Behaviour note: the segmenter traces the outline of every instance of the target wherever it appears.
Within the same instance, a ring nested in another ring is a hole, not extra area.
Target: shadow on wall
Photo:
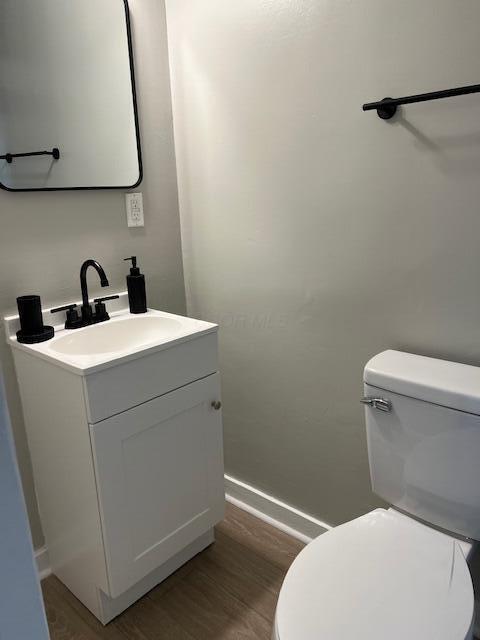
[[[429,153],[438,168],[442,172],[459,176],[476,175],[480,172],[480,131],[475,133],[470,131],[442,135],[433,135],[416,126],[401,111],[391,125],[401,127],[413,137],[416,145],[419,149]]]

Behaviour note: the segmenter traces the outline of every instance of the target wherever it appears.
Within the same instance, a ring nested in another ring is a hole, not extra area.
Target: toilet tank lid
[[[392,350],[387,350],[373,357],[366,365],[364,371],[364,382],[369,385],[431,403],[462,411],[480,415],[480,367],[473,366]]]

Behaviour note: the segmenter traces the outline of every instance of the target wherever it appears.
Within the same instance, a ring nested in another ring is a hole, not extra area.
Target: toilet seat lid
[[[288,572],[281,590],[277,608],[276,627],[279,640],[344,640],[349,637],[358,640],[462,640],[469,638],[473,621],[474,603],[472,583],[461,542],[392,510],[379,509],[340,526],[312,541],[298,556]]]

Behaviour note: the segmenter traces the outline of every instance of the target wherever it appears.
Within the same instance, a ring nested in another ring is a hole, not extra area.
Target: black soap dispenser
[[[132,262],[132,266],[130,270],[130,274],[126,277],[130,310],[131,314],[139,314],[147,312],[146,292],[145,277],[137,266],[137,259],[135,255],[131,257],[123,260]]]

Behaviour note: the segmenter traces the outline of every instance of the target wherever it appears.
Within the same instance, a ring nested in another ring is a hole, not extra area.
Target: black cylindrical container
[[[42,342],[48,340],[53,337],[54,333],[53,327],[43,325],[41,302],[40,296],[36,295],[18,296],[17,301],[21,329],[17,333],[17,340],[22,343],[32,344]]]
[[[39,334],[43,329],[43,322],[40,296],[36,295],[29,295],[16,298],[18,307],[21,331],[26,334]]]

